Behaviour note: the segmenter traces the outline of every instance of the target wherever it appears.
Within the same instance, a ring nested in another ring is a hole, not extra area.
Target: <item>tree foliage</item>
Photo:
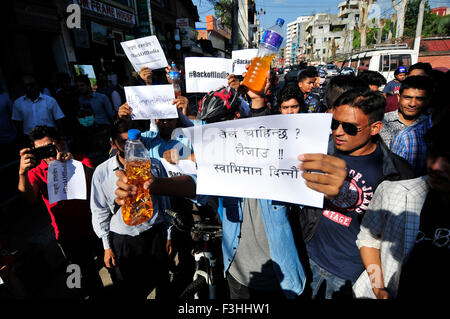
[[[428,37],[442,35],[448,35],[450,32],[450,20],[449,16],[442,17],[438,15],[431,12],[431,8],[429,4],[429,0],[426,0],[423,21],[422,33],[422,37]],[[415,37],[417,22],[419,11],[420,0],[409,0],[409,2],[406,13],[405,26],[405,30],[404,35],[410,37]]]
[[[232,28],[232,17],[233,5],[232,7],[233,1],[231,0],[207,0],[214,5],[215,17],[221,20],[223,24],[231,30]]]

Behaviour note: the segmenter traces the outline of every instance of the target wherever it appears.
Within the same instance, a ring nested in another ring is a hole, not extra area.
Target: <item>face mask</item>
[[[89,127],[93,125],[94,123],[94,116],[87,116],[89,117],[79,118],[78,120],[81,125],[85,127]]]

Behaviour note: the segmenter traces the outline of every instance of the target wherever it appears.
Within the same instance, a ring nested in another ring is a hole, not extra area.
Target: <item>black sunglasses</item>
[[[351,123],[343,122],[338,121],[334,119],[332,119],[331,128],[333,131],[338,129],[339,125],[343,124],[342,125],[342,127],[345,133],[352,136],[356,136],[357,135],[359,131],[360,131],[365,127],[359,128],[355,125]],[[370,123],[366,126],[368,126],[373,123]]]

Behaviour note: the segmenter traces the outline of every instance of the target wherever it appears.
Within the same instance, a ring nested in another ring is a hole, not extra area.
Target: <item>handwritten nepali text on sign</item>
[[[323,194],[310,189],[306,185],[298,167],[298,155],[308,153],[327,153],[331,114],[292,114],[288,115],[276,115],[223,122],[189,128],[184,129],[185,135],[190,138],[193,145],[197,164],[197,194],[269,199],[318,207],[323,207]]]
[[[125,92],[127,103],[132,109],[132,119],[136,120],[139,119],[163,119],[178,118],[178,113],[175,105],[171,104],[175,98],[173,85],[169,84],[168,85],[146,86],[133,86],[125,87]]]
[[[191,57],[185,59],[186,85],[186,93],[206,93],[215,90],[228,84],[227,76],[231,74],[232,70],[232,59],[203,57]]]
[[[83,164],[80,162],[75,160],[71,160],[63,162],[54,160],[50,163],[48,168],[47,187],[50,204],[63,200],[68,200],[75,199],[86,200],[86,182]]]
[[[158,40],[156,36],[150,36],[142,38],[121,42],[123,49],[129,60],[136,72],[140,71],[142,67],[147,67],[152,70],[163,68],[169,65],[168,64],[165,55]]]

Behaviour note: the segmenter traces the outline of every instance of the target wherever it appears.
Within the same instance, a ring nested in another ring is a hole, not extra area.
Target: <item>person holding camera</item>
[[[87,194],[90,194],[90,182],[93,171],[90,159],[83,155],[73,155],[65,150],[64,142],[61,136],[55,128],[44,126],[37,126],[29,133],[33,148],[25,148],[20,151],[19,179],[18,188],[24,200],[30,207],[42,200],[49,213],[54,234],[48,234],[48,242],[57,241],[61,248],[67,264],[76,264],[80,266],[82,275],[81,288],[79,292],[84,294],[86,287],[88,294],[97,293],[102,281],[96,271],[94,260],[96,238],[92,228],[89,201],[89,197],[85,200],[67,200],[50,203],[47,187],[48,169],[51,162],[56,160],[63,161],[74,159],[82,162],[86,179]]]

